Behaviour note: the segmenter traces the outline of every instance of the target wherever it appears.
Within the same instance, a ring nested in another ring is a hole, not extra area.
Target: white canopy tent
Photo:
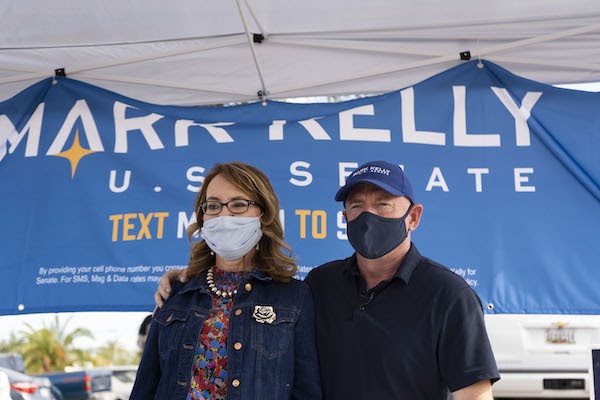
[[[28,0],[1,4],[3,25],[0,35],[0,100],[7,99],[36,81],[53,75],[63,67],[67,76],[145,101],[160,104],[195,105],[257,100],[262,96],[274,99],[292,97],[386,92],[406,87],[462,62],[459,53],[469,51],[471,57],[488,59],[521,76],[549,84],[600,81],[600,0],[510,0],[499,2],[484,2],[477,0],[374,0],[367,2],[355,0],[173,0],[168,2],[152,0],[60,0],[55,2]]]

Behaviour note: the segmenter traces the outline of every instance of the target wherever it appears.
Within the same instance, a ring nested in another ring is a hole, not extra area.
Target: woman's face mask
[[[243,191],[219,174],[212,179],[208,185],[206,195],[207,200],[203,209],[203,225],[200,231],[201,235],[211,250],[226,260],[236,260],[241,258],[257,245],[263,234],[260,221],[261,209],[254,201],[248,200],[251,196]]]
[[[260,217],[219,216],[205,221],[201,230],[201,235],[211,250],[226,260],[236,260],[241,258],[257,245],[263,234],[260,223]]]

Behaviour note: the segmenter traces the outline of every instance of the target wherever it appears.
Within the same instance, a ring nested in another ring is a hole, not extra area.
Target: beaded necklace
[[[237,289],[226,291],[228,290],[222,290],[216,287],[214,280],[214,267],[211,266],[208,270],[206,280],[208,286],[212,293],[214,293],[217,297],[221,297],[225,299],[233,297],[237,293]]]

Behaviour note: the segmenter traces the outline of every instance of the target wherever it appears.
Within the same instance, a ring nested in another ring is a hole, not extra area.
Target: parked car
[[[32,398],[40,398],[46,400],[63,400],[60,390],[53,385],[49,379],[40,377],[30,376],[26,374],[22,355],[17,353],[0,353],[0,367],[15,371],[21,375],[11,374],[9,377],[9,382],[11,389],[12,400],[20,400]],[[31,386],[28,382],[32,382],[35,386]],[[33,393],[26,393],[29,391],[33,391]]]
[[[25,369],[24,365],[23,356],[18,353],[0,353],[0,367],[8,368],[9,369],[23,373],[25,373]]]
[[[44,377],[49,379],[61,392],[64,400],[113,400],[113,396],[111,390],[111,370],[104,368],[90,368],[81,370],[69,372],[56,372],[37,375],[39,377]]]
[[[6,374],[8,378],[10,387],[10,395],[12,400],[63,400],[59,397],[56,397],[53,393],[52,386],[49,380],[34,377],[6,368],[0,367],[0,372]]]
[[[52,383],[48,378],[44,378],[28,375],[35,379],[39,383],[42,388],[47,388],[47,390],[43,390],[45,393],[50,392],[49,400],[53,400],[65,400],[64,399],[60,390],[54,385]]]
[[[11,400],[10,391],[10,385],[9,381],[8,376],[5,372],[1,371],[0,372],[0,400]]]
[[[494,398],[557,398],[588,399],[591,394],[592,384],[589,371],[591,364],[591,348],[600,344],[600,315],[581,315],[499,314],[486,316],[486,325],[502,379],[493,385]]]
[[[134,366],[117,366],[111,367],[112,375],[111,379],[112,391],[115,400],[125,400],[129,399],[135,381],[138,365]]]

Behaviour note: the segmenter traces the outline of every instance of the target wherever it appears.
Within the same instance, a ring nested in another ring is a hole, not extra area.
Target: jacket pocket
[[[185,310],[172,308],[158,310],[154,317],[159,329],[158,336],[159,355],[162,362],[166,362],[174,350],[178,348],[178,344],[182,341],[182,335],[186,325],[190,312],[189,310]]]
[[[256,306],[253,315],[251,320],[252,330],[252,346],[257,352],[270,359],[280,357],[292,348],[293,334],[295,323],[298,317],[298,312],[295,310],[272,307],[272,314],[270,309],[266,311],[256,308],[266,306]]]

